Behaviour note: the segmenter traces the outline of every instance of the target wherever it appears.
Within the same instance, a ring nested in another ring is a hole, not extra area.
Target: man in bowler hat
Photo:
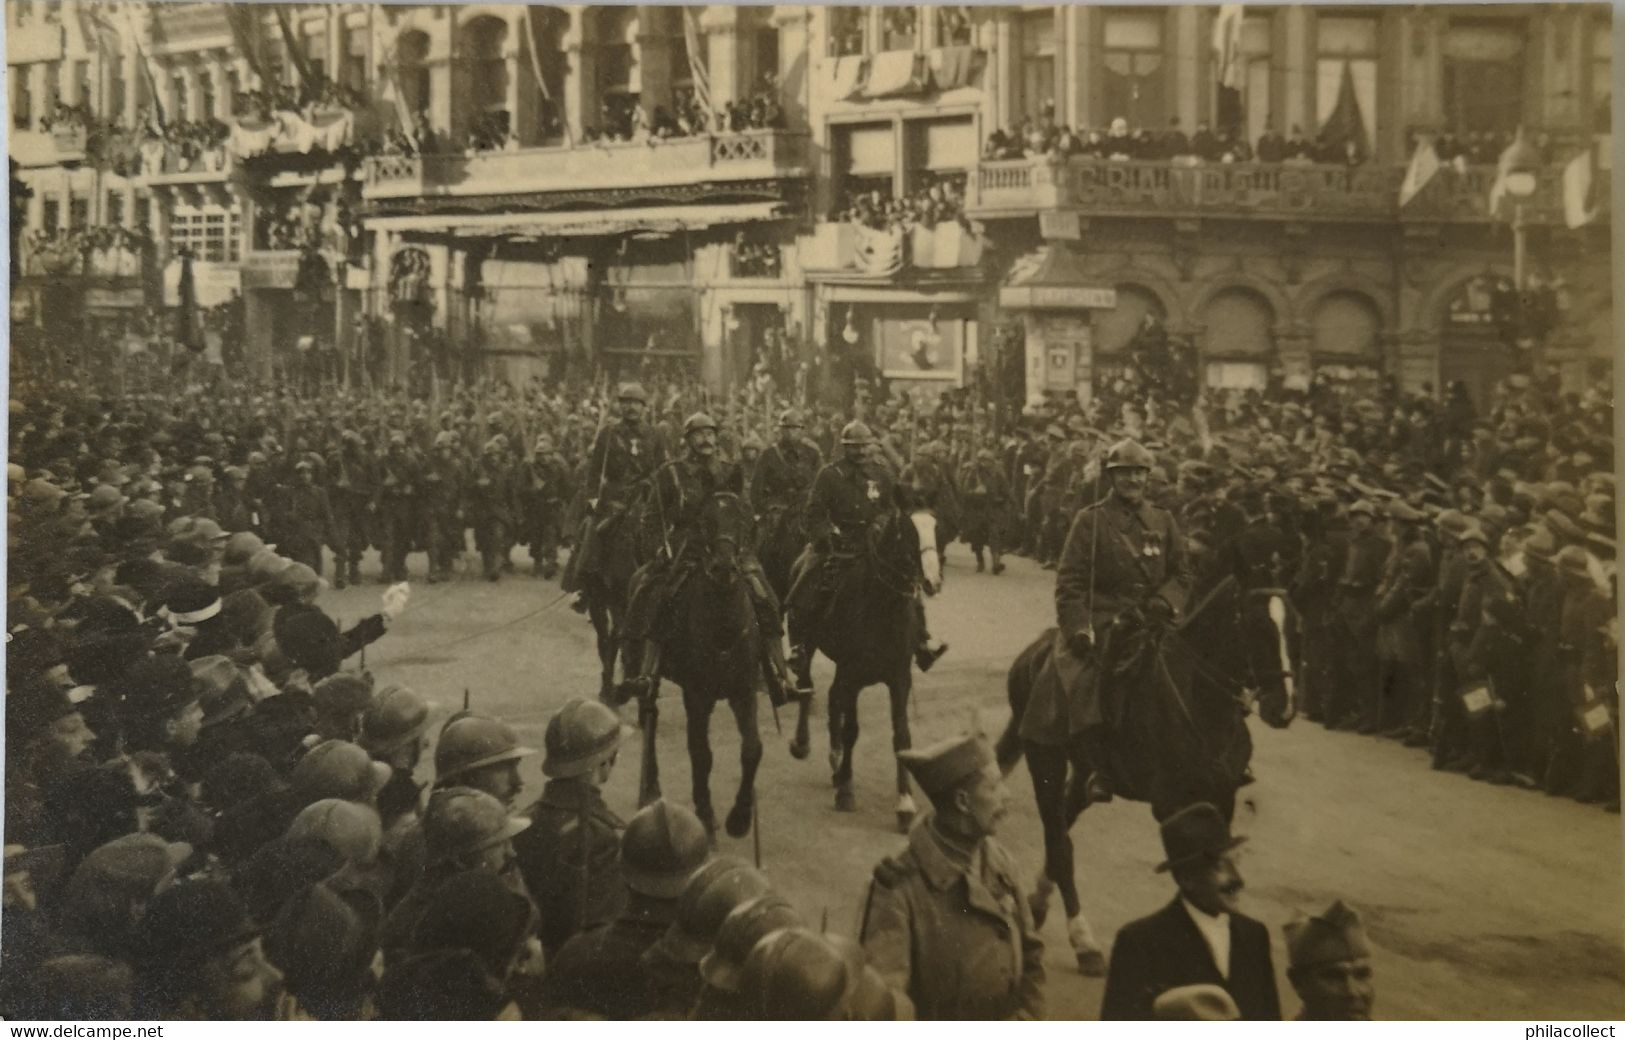
[[[1199,984],[1218,984],[1232,997],[1244,1020],[1279,1020],[1281,1015],[1266,926],[1237,910],[1243,883],[1232,852],[1247,839],[1231,836],[1228,824],[1214,806],[1199,802],[1166,819],[1160,831],[1167,859],[1155,869],[1171,873],[1179,892],[1169,904],[1150,916],[1128,923],[1118,933],[1112,951],[1101,1013],[1102,1020],[1147,1020],[1152,1018],[1156,997],[1177,987]]]

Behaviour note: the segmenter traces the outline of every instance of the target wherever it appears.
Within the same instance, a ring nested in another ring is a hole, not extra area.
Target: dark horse
[[[807,544],[807,531],[805,518],[801,510],[779,508],[763,517],[758,557],[769,584],[782,605],[787,599],[791,584],[791,574],[797,559]]]
[[[755,775],[764,752],[758,729],[756,682],[760,674],[759,626],[740,556],[752,546],[753,525],[749,510],[737,494],[726,492],[712,495],[702,510],[697,541],[677,564],[682,574],[660,625],[667,634],[661,653],[661,676],[680,687],[685,710],[695,812],[712,834],[716,826],[709,785],[713,759],[708,730],[713,709],[720,700],[729,703],[741,736],[741,784],[725,823],[728,834],[737,838],[748,834],[752,825]],[[658,719],[656,700],[652,695],[639,704],[644,747],[640,805],[661,797],[654,740]]]
[[[599,535],[597,572],[582,578],[582,589],[596,637],[596,643],[601,665],[600,699],[609,699],[615,682],[615,666],[632,577],[640,563],[650,555],[642,544],[641,529],[644,524],[643,514],[638,508],[628,508],[624,513],[607,522]]]
[[[914,599],[918,586],[933,594],[940,588],[941,574],[932,514],[922,510],[911,515],[895,509],[867,531],[862,549],[837,558],[835,587],[824,617],[813,622],[809,645],[832,660],[837,668],[828,695],[830,758],[837,811],[856,811],[852,779],[852,754],[859,735],[858,694],[869,685],[884,684],[889,692],[894,753],[909,749],[912,742],[907,711],[912,681],[913,654],[919,630]],[[809,723],[810,697],[800,699],[796,732],[790,748],[793,756],[804,760],[810,752]],[[897,765],[897,821],[905,831],[916,811],[904,769]],[[810,687],[809,677],[797,677]]]
[[[1190,611],[1179,626],[1146,632],[1123,651],[1133,657],[1128,672],[1116,681],[1129,684],[1110,750],[1116,793],[1150,804],[1158,821],[1197,801],[1213,803],[1228,819],[1233,815],[1237,790],[1247,782],[1252,743],[1245,721],[1255,703],[1266,724],[1284,729],[1296,713],[1297,625],[1284,589],[1269,586],[1245,587],[1232,575],[1213,575],[1192,594]],[[998,743],[1000,765],[1007,770],[1025,753],[1032,778],[1045,842],[1045,866],[1035,890],[1035,911],[1041,918],[1050,892],[1059,887],[1068,919],[1068,936],[1084,974],[1103,974],[1105,958],[1083,915],[1074,876],[1070,830],[1087,805],[1083,794],[1092,766],[1078,741],[1049,745],[1024,740],[1018,735],[1021,719],[1035,684],[1052,654],[1055,629],[1049,629],[1022,652],[1009,670],[1007,688],[1013,719]]]

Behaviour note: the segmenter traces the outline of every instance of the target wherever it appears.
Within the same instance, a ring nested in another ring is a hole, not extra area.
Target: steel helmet
[[[683,433],[685,437],[694,432],[705,429],[714,431],[718,428],[716,422],[705,412],[696,412],[688,417],[684,424]]]
[[[766,1016],[796,1021],[830,1020],[841,1012],[845,995],[858,969],[849,969],[844,957],[827,938],[804,926],[778,930],[760,939],[747,956],[741,975],[741,991],[750,995],[760,1011],[766,1011]]]
[[[463,859],[512,838],[530,826],[530,818],[511,816],[499,800],[485,792],[463,787],[451,787],[435,791],[431,796],[424,813],[422,828],[429,861],[434,864],[450,859]]]
[[[409,688],[402,686],[390,686],[379,692],[363,715],[358,743],[370,753],[376,755],[390,754],[423,734],[429,727],[432,709],[428,701]]]
[[[743,861],[719,856],[693,874],[678,899],[676,925],[672,935],[689,948],[696,960],[710,950],[724,921],[735,908],[770,892],[771,886],[766,876]]]
[[[436,435],[433,442],[433,448],[452,448],[456,446],[457,441],[456,435],[450,431],[443,430]]]
[[[629,822],[621,840],[620,853],[621,870],[627,886],[633,892],[659,899],[677,899],[692,874],[710,857],[710,838],[704,826],[691,810],[661,799],[640,810]]]
[[[1151,452],[1133,439],[1125,439],[1112,446],[1109,450],[1106,461],[1106,471],[1122,468],[1139,468],[1150,469],[1154,467],[1155,461]]]
[[[846,445],[867,445],[873,443],[873,434],[869,427],[860,420],[853,420],[844,426],[841,433],[841,444]]]
[[[630,731],[620,721],[613,711],[598,701],[572,697],[549,721],[544,738],[545,755],[542,773],[551,778],[566,778],[584,775],[608,760]]]
[[[291,823],[287,833],[289,839],[315,840],[327,845],[350,863],[366,865],[376,861],[382,842],[382,825],[378,812],[371,806],[335,798],[318,800],[301,810]]]
[[[617,401],[636,401],[647,405],[647,395],[642,385],[636,382],[628,382],[620,385],[617,394]]]
[[[778,423],[782,427],[805,427],[805,421],[801,413],[796,408],[787,408],[780,412]]]
[[[435,751],[435,780],[440,783],[489,766],[530,756],[536,753],[535,749],[521,746],[514,728],[497,719],[472,713],[452,720],[442,730]]]
[[[730,993],[740,993],[745,962],[758,942],[772,933],[782,929],[801,926],[804,922],[795,909],[779,895],[769,892],[737,906],[727,916],[718,930],[712,950],[700,961],[700,972],[705,982],[715,988]]]

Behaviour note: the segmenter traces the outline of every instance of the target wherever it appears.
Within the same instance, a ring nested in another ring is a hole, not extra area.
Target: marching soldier
[[[499,580],[503,565],[509,559],[519,508],[519,490],[514,467],[509,456],[505,434],[496,434],[484,445],[481,457],[475,464],[469,482],[470,511],[475,530],[476,545],[481,555],[486,580],[493,582]]]
[[[533,574],[544,579],[551,579],[558,574],[557,556],[563,527],[564,512],[570,496],[570,472],[564,460],[554,449],[552,438],[543,432],[536,439],[531,457],[525,464],[523,502],[523,532],[529,544],[533,562]]]
[[[870,965],[890,987],[909,996],[920,1020],[1030,1020],[1043,1018],[1043,948],[1011,858],[994,837],[1006,809],[1006,794],[991,747],[979,736],[955,738],[921,751],[903,751],[897,756],[929,798],[934,810],[912,827],[906,850],[877,864],[866,903],[860,937]]]
[[[1170,624],[1185,608],[1192,581],[1182,533],[1170,513],[1145,502],[1145,487],[1154,459],[1150,451],[1130,439],[1112,446],[1105,463],[1111,490],[1104,500],[1081,511],[1071,526],[1058,570],[1055,595],[1059,627],[1055,657],[1063,679],[1053,704],[1042,704],[1036,696],[1022,717],[1021,736],[1043,743],[1055,743],[1057,734],[1077,734],[1088,749],[1093,772],[1085,794],[1089,801],[1109,801],[1115,794],[1107,766],[1109,739],[1129,690],[1124,677],[1115,674],[1124,641],[1142,626]]]
[[[322,545],[333,541],[334,519],[326,490],[315,483],[315,464],[307,459],[301,459],[295,464],[296,483],[287,496],[283,520],[280,548],[288,558],[308,565],[319,576],[322,571]]]
[[[961,471],[959,482],[963,493],[965,536],[972,549],[978,572],[983,572],[985,564],[983,550],[985,545],[991,557],[991,568],[994,575],[1001,574],[1005,568],[1001,555],[1003,544],[1003,522],[1011,501],[1010,490],[992,448],[981,448],[972,461],[967,461]]]
[[[380,548],[383,559],[383,579],[387,584],[407,580],[406,559],[419,528],[418,493],[423,466],[419,455],[408,447],[405,432],[395,431],[389,434],[388,447],[378,465],[378,482],[375,494],[373,512],[379,523]]]
[[[595,439],[589,456],[583,492],[589,510],[569,568],[568,583],[572,588],[580,588],[601,570],[601,547],[605,536],[613,526],[623,522],[638,489],[666,461],[666,451],[657,433],[645,420],[647,394],[638,383],[624,383],[618,390],[618,401],[621,421],[600,431]]]
[[[424,536],[429,563],[428,582],[435,583],[451,579],[454,562],[464,549],[463,507],[467,481],[464,461],[459,452],[456,434],[444,429],[436,434],[423,475],[423,482],[427,492],[424,505]]]
[[[335,587],[342,589],[348,584],[359,584],[359,561],[369,541],[367,505],[373,498],[373,480],[371,467],[361,435],[356,431],[348,429],[342,432],[340,449],[327,464],[329,496],[335,520],[333,551],[335,560]]]

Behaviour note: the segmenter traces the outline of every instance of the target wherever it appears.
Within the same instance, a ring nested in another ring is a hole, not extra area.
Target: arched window
[[[527,25],[540,75],[536,88],[538,93],[536,138],[543,142],[555,141],[563,136],[563,105],[566,76],[566,64],[561,41],[568,29],[569,19],[568,13],[558,7],[528,7],[529,17]]]
[[[1331,359],[1335,358],[1374,361],[1380,357],[1380,313],[1374,303],[1362,293],[1340,290],[1328,294],[1319,301],[1312,318],[1313,350],[1316,355]]]
[[[402,93],[406,110],[415,116],[426,117],[431,101],[431,80],[428,59],[430,48],[430,38],[426,33],[416,30],[406,30],[397,37],[396,54],[398,88]]]
[[[1269,302],[1259,293],[1247,288],[1236,287],[1222,290],[1209,299],[1198,318],[1203,328],[1200,345],[1206,384],[1211,387],[1242,389],[1262,389],[1267,385],[1269,363],[1274,357],[1273,328],[1275,317]]]
[[[1166,319],[1165,309],[1159,297],[1148,289],[1134,284],[1124,284],[1116,286],[1117,302],[1115,309],[1097,316],[1094,334],[1095,352],[1115,355],[1126,350],[1148,315],[1160,320]]]
[[[603,132],[610,137],[629,138],[632,131],[632,113],[641,96],[641,80],[638,8],[633,7],[605,7],[597,10],[599,50],[599,87],[602,110],[600,114]]]

